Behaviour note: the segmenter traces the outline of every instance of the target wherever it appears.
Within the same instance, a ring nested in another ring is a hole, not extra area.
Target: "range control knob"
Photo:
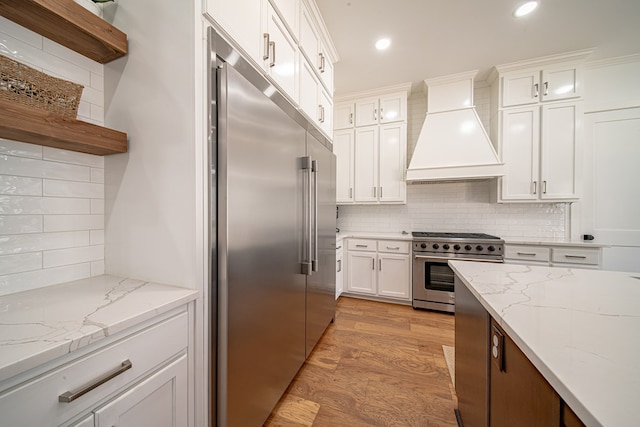
[[[455,244],[454,246],[454,250],[458,251],[461,248],[459,244]]]
[[[477,245],[476,248],[477,251],[481,251],[483,250],[483,246],[479,245]]]
[[[495,251],[495,247],[494,246],[490,246],[489,245],[488,250],[491,252]]]
[[[448,250],[449,250],[450,247],[449,244],[444,244],[443,247],[443,249]]]
[[[422,249],[426,249],[427,246],[426,243],[421,243],[420,246]]]
[[[436,243],[437,244],[433,244],[432,247],[433,249],[437,250],[439,247],[440,246]]]
[[[472,249],[472,246],[470,245],[466,245],[465,247],[465,251],[466,250],[468,251]]]

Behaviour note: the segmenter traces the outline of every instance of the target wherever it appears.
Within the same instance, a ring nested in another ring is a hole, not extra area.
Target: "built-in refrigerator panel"
[[[286,98],[219,35],[209,28],[210,90],[209,120],[210,182],[210,262],[209,315],[211,426],[258,426],[263,424],[333,317],[335,306],[335,157],[331,152],[331,145]]]

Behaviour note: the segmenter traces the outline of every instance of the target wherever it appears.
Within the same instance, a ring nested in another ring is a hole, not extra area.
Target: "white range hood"
[[[407,182],[412,183],[445,180],[458,180],[485,179],[504,175],[504,165],[500,160],[478,116],[473,103],[473,81],[477,73],[476,69],[475,71],[426,80],[427,94],[427,114],[407,171]]]

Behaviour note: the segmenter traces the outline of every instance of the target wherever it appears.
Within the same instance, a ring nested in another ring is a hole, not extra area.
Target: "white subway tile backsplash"
[[[6,275],[0,275],[0,295],[10,294],[57,284],[90,277],[91,275],[91,267],[90,263],[83,263],[33,271]]]
[[[93,244],[102,244],[97,237],[94,242],[89,238],[93,236],[94,231],[73,231],[71,232],[64,232],[42,233],[8,235],[0,236],[0,255],[23,253],[86,246]],[[104,230],[95,230],[95,233],[100,233],[104,234]]]
[[[0,235],[33,233],[43,232],[43,219],[42,215],[0,215]]]
[[[74,280],[104,273],[104,157],[0,139],[0,294],[12,293]],[[47,73],[85,86],[79,106],[78,119],[102,126],[104,121],[104,66],[12,22],[0,16],[0,53]]]
[[[17,215],[32,214],[62,214],[66,213],[79,214],[90,214],[91,204],[90,199],[62,198],[24,196],[0,196],[0,214],[8,215],[11,214]]]
[[[47,232],[69,231],[92,230],[104,229],[104,215],[44,215],[44,231]]]
[[[45,251],[43,254],[43,268],[59,267],[64,265],[84,263],[86,262],[102,260],[104,257],[104,245],[97,245],[93,246]]]
[[[104,169],[104,157],[95,155],[71,151],[48,147],[43,147],[43,159],[62,163],[66,163],[84,166],[88,166],[94,168],[100,168]]]
[[[42,268],[42,252],[35,252],[33,253],[29,253],[10,255],[0,255],[0,274],[11,274],[37,270]]]
[[[6,175],[0,175],[0,194],[25,195],[42,195],[42,179],[22,177]]]
[[[42,157],[43,147],[38,145],[14,141],[0,138],[0,154],[5,154],[13,156],[33,158],[36,159],[41,159]]]
[[[0,173],[10,175],[39,178],[44,178],[61,179],[73,181],[84,181],[86,182],[90,180],[90,171],[89,167],[45,161],[41,160],[3,155],[0,155]]]
[[[43,182],[43,194],[46,196],[69,197],[92,198],[104,198],[104,185],[101,183],[79,182],[66,181],[45,179]]]

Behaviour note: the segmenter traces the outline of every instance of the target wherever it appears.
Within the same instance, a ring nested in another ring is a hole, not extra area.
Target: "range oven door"
[[[493,259],[488,257],[478,258],[471,258],[469,255],[464,258],[456,257],[443,257],[414,253],[412,285],[413,297],[413,307],[454,313],[455,304],[454,281],[454,272],[448,265],[448,261],[453,259],[464,260],[470,260],[482,262],[495,262],[500,263],[504,261],[497,259]]]

